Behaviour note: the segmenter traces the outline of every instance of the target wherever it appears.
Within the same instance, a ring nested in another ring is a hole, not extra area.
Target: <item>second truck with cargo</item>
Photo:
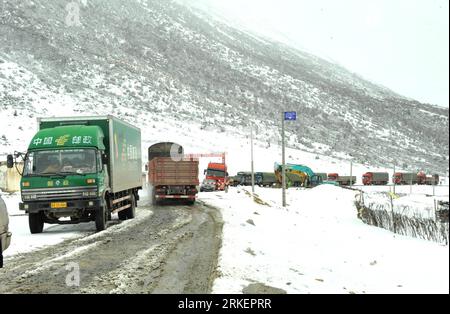
[[[170,199],[174,199],[187,202],[190,205],[194,205],[198,191],[199,181],[198,177],[199,173],[199,161],[193,158],[185,158],[183,147],[175,143],[169,142],[162,142],[150,146],[148,150],[148,158],[149,162],[148,169],[148,177],[150,185],[152,204],[160,204],[163,200]]]
[[[139,129],[111,116],[102,116],[98,117],[54,118],[38,119],[38,131],[31,141],[24,159],[25,164],[21,182],[22,203],[18,207],[29,215],[29,226],[31,233],[42,233],[44,223],[57,224],[71,224],[83,222],[95,221],[97,231],[104,230],[113,213],[117,213],[121,220],[134,218],[136,205],[139,198],[138,191],[142,188],[141,173],[141,134]],[[9,155],[8,166],[13,167],[13,156]]]

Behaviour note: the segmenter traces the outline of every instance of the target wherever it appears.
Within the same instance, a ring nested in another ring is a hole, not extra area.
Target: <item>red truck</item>
[[[208,167],[205,171],[206,179],[208,179],[216,181],[217,190],[221,190],[222,192],[225,188],[226,180],[227,176],[228,178],[227,167],[225,163],[215,163],[209,162]]]
[[[199,164],[198,160],[191,158],[184,158],[182,146],[175,143],[167,142],[155,144],[149,147],[148,154],[149,158],[148,175],[151,191],[152,203],[156,205],[160,204],[162,200],[169,199],[176,199],[184,201],[192,206],[195,202],[199,184]]]
[[[329,173],[328,176],[328,181],[337,181],[339,177],[339,174],[337,173]]]
[[[329,173],[328,176],[328,181],[332,181],[336,182],[341,186],[347,186],[356,184],[356,176],[341,176],[337,173]]]
[[[392,179],[393,183],[399,185],[403,185],[418,184],[419,182],[419,177],[417,173],[408,173],[396,172],[393,177]]]
[[[368,172],[363,175],[362,180],[363,184],[366,185],[387,185],[389,181],[389,174],[385,172]]]
[[[427,176],[425,172],[424,171],[420,171],[417,175],[417,180],[419,185],[425,185],[427,181]]]

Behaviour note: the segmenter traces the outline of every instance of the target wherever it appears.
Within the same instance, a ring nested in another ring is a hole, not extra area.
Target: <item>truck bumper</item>
[[[1,251],[3,252],[10,246],[11,238],[12,234],[9,232],[8,232],[1,234],[0,237],[2,249]]]
[[[196,195],[156,195],[155,197],[158,199],[196,199]]]
[[[29,202],[19,203],[19,209],[23,210],[27,213],[37,213],[42,211],[53,212],[57,213],[58,212],[66,212],[79,210],[83,209],[94,210],[99,207],[103,205],[103,200],[100,198],[96,198],[94,199],[72,200],[56,200],[52,202],[51,201]],[[52,208],[51,204],[56,202],[61,203],[66,203],[67,206],[63,208]]]

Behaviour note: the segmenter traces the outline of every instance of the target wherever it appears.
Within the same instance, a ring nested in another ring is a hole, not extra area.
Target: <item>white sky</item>
[[[194,2],[240,24],[251,30],[260,32],[320,56],[329,58],[370,80],[385,86],[400,94],[420,101],[448,107],[449,97],[449,0],[443,0],[273,0],[180,0],[190,3]]]

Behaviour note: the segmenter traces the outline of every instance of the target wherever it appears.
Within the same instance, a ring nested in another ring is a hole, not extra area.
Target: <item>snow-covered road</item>
[[[15,254],[9,254],[5,261],[5,268],[0,269],[0,293],[206,293],[210,292],[214,278],[219,248],[222,223],[218,210],[199,202],[194,206],[173,205],[163,206],[151,206],[147,204],[140,204],[135,219],[120,222],[113,218],[108,229],[95,234],[95,227],[91,224],[67,225],[64,230],[59,226],[46,226],[43,234],[38,236],[27,233],[28,227],[17,229],[18,225],[11,224]],[[74,264],[79,271],[79,284],[68,285],[67,280],[74,269]],[[21,224],[27,221],[27,216],[11,217]]]

